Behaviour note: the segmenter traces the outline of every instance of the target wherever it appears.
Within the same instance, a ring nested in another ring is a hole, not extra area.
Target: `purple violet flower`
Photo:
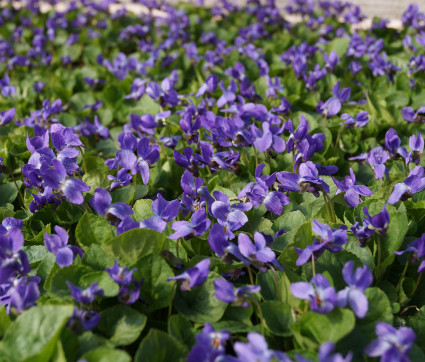
[[[198,263],[192,268],[188,269],[180,275],[173,277],[168,278],[167,281],[176,280],[183,280],[180,289],[183,291],[188,291],[197,286],[201,285],[205,282],[207,278],[209,273],[210,260],[211,259],[207,258]]]
[[[123,202],[119,202],[112,204],[112,198],[110,194],[107,190],[100,188],[96,188],[93,198],[89,202],[91,207],[99,214],[107,219],[111,224],[116,225],[133,213],[131,206]]]
[[[338,181],[336,178],[332,177],[333,180],[338,189],[335,194],[338,194],[345,191],[344,197],[345,201],[350,207],[355,208],[362,200],[360,196],[369,196],[373,195],[372,191],[366,186],[362,185],[357,185],[356,178],[354,172],[350,167],[350,176],[346,176],[342,182]]]
[[[414,123],[424,123],[425,121],[425,106],[421,106],[416,112],[410,107],[406,107],[402,108],[401,112],[403,117],[407,122]]]
[[[272,249],[266,246],[266,241],[263,235],[259,232],[255,232],[254,237],[254,244],[248,235],[244,233],[240,233],[238,236],[238,246],[241,253],[244,257],[248,260],[257,268],[262,272],[266,272],[268,263],[273,265],[280,270],[282,270],[282,268],[278,261],[277,262],[276,256]]]
[[[421,237],[418,239],[410,243],[406,250],[400,251],[394,251],[395,254],[400,255],[404,254],[405,253],[412,253],[408,256],[410,256],[410,260],[412,263],[416,263],[420,261],[421,261],[417,271],[418,273],[422,273],[425,269],[425,233],[423,233]]]
[[[76,302],[87,305],[91,304],[95,300],[96,296],[98,296],[102,298],[104,294],[103,289],[99,288],[98,287],[98,283],[94,283],[90,286],[83,290],[73,285],[68,281],[66,282],[71,291],[72,296]]]
[[[371,357],[377,357],[381,356],[381,361],[385,362],[394,361],[406,362],[410,361],[408,355],[412,345],[416,339],[416,335],[412,329],[407,327],[402,327],[398,329],[384,322],[378,322],[375,327],[375,331],[378,338],[366,346],[364,353]]]
[[[399,201],[404,201],[412,197],[416,193],[422,191],[425,187],[425,169],[421,166],[417,166],[412,170],[411,170],[407,178],[401,183],[397,183],[394,187],[394,189],[390,196],[388,202],[393,205]]]
[[[222,278],[220,278],[215,280],[214,284],[215,290],[215,297],[220,300],[226,303],[234,304],[236,306],[240,306],[245,308],[249,306],[249,302],[246,300],[249,298],[255,293],[259,292],[261,288],[259,285],[245,285],[235,289],[232,283]]]
[[[337,293],[337,303],[339,307],[345,307],[349,305],[358,318],[364,318],[368,310],[368,301],[363,292],[372,284],[373,280],[372,273],[366,265],[353,271],[354,261],[349,261],[344,266],[342,271],[343,277],[348,286],[348,287],[342,290]]]
[[[66,230],[56,224],[55,229],[56,234],[52,234],[50,235],[46,232],[44,235],[44,242],[46,247],[48,251],[56,255],[56,263],[62,268],[67,266],[72,265],[73,261],[77,255],[83,256],[83,250],[79,247],[72,245],[68,245],[69,236]]]
[[[297,282],[291,284],[290,289],[293,295],[298,298],[310,301],[310,306],[311,310],[323,314],[325,314],[333,310],[336,305],[337,301],[337,296],[334,288],[330,286],[330,284],[327,278],[320,274],[316,274],[312,279],[310,283],[304,282]]]

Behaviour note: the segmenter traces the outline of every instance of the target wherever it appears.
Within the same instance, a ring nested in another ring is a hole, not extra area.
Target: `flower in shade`
[[[48,251],[56,255],[56,263],[62,268],[71,265],[73,261],[77,255],[83,256],[83,250],[76,246],[72,245],[68,245],[69,236],[66,230],[56,224],[55,229],[56,234],[52,234],[50,235],[47,233],[44,234],[44,242],[46,247]]]
[[[367,111],[363,111],[358,113],[355,117],[355,118],[350,115],[346,113],[342,114],[341,118],[345,120],[344,122],[339,125],[344,125],[347,127],[345,128],[350,128],[363,127],[369,123],[369,115]]]
[[[408,199],[425,188],[425,169],[421,166],[417,166],[412,170],[411,170],[407,178],[401,183],[397,183],[394,187],[394,189],[390,196],[388,202],[393,205],[399,201],[404,201]]]
[[[117,296],[120,301],[126,304],[131,304],[137,301],[140,297],[140,288],[144,282],[143,278],[139,283],[132,274],[138,269],[136,268],[130,270],[128,267],[120,267],[116,259],[113,268],[105,268],[111,278],[120,286],[120,289]]]
[[[412,329],[407,327],[402,327],[398,329],[384,322],[378,322],[375,327],[375,331],[378,338],[366,346],[364,350],[365,354],[371,357],[381,357],[381,361],[387,362],[394,361],[406,362],[410,361],[408,356],[413,343],[416,339],[416,335]]]
[[[239,249],[236,245],[229,241],[222,225],[218,224],[213,224],[209,233],[208,242],[212,251],[222,258],[225,263],[232,264],[232,255],[246,264],[250,264],[242,255]]]
[[[71,294],[75,301],[82,304],[89,305],[95,300],[96,296],[103,297],[104,293],[102,288],[98,288],[98,283],[94,283],[90,286],[85,289],[84,290],[71,284],[68,280],[67,282],[66,282],[71,291]]]
[[[283,352],[277,351],[269,349],[268,345],[264,336],[258,333],[254,332],[249,332],[247,336],[248,343],[235,342],[234,349],[238,357],[238,361],[254,362],[256,361],[267,362],[272,361],[289,362],[292,360]]]
[[[266,246],[266,240],[263,234],[255,231],[254,238],[254,244],[248,235],[244,233],[240,233],[238,236],[238,246],[240,251],[243,256],[262,272],[266,272],[268,264],[271,264],[281,270],[283,269],[277,260],[276,256],[272,249]]]
[[[214,284],[216,295],[215,293],[216,298],[226,303],[233,304],[237,306],[245,307],[245,308],[249,306],[249,302],[247,301],[254,293],[258,293],[261,288],[259,285],[245,285],[235,289],[232,283],[224,279],[220,278],[215,280]]]
[[[0,126],[6,125],[7,124],[11,122],[15,116],[15,108],[11,108],[10,110],[0,112]]]
[[[352,352],[349,352],[345,358],[340,354],[338,353],[333,353],[335,349],[335,344],[332,342],[325,342],[320,346],[319,351],[319,361],[324,362],[349,362],[352,360],[352,356],[353,356]]]
[[[385,147],[386,149],[390,154],[393,159],[396,159],[401,157],[406,160],[408,157],[408,153],[405,147],[401,147],[401,141],[395,129],[391,128],[386,132],[385,137]]]
[[[425,234],[424,232],[420,238],[410,243],[406,250],[400,251],[394,251],[395,254],[400,255],[404,254],[405,253],[411,253],[410,256],[410,261],[414,263],[421,261],[417,271],[419,273],[423,272],[425,269]]]
[[[124,202],[119,202],[112,204],[112,198],[109,192],[105,189],[101,188],[97,188],[92,199],[89,202],[91,206],[96,212],[109,220],[113,224],[117,224],[133,213],[132,207]]]
[[[402,108],[401,112],[403,117],[407,122],[414,123],[424,123],[425,121],[425,106],[422,106],[415,112],[413,108],[409,107],[406,107]]]
[[[323,314],[325,314],[333,310],[336,305],[337,301],[337,295],[334,288],[330,286],[330,284],[327,278],[320,274],[316,274],[312,279],[310,283],[304,282],[300,282],[292,283],[290,287],[291,292],[295,297],[309,301],[311,310]]]
[[[52,168],[47,164],[43,164],[40,169],[40,173],[44,180],[45,184],[55,190],[61,191],[68,201],[74,204],[82,204],[84,200],[82,193],[90,190],[90,186],[89,186],[80,179],[72,178],[68,178],[66,170],[62,163],[59,160],[55,159],[52,162]]]
[[[350,167],[350,176],[345,176],[344,181],[338,181],[336,178],[332,177],[333,180],[338,189],[335,194],[338,194],[345,191],[344,198],[345,200],[350,207],[355,208],[362,200],[360,196],[369,196],[373,195],[372,191],[366,186],[362,185],[357,185],[356,178],[354,172]]]
[[[14,307],[17,314],[21,314],[21,313],[35,305],[37,300],[40,295],[38,284],[41,278],[38,277],[22,277],[24,278],[15,279],[11,288],[7,291],[8,298],[6,299],[8,303],[6,309],[9,313],[11,308]],[[5,304],[1,299],[0,304]]]
[[[211,259],[207,258],[198,263],[192,268],[188,269],[180,275],[173,277],[168,278],[167,281],[176,280],[183,280],[180,288],[182,291],[186,291],[190,290],[194,287],[202,285],[206,280],[208,276],[209,272],[210,260]]]
[[[409,145],[412,149],[413,150],[409,152],[408,157],[408,161],[412,163],[418,164],[420,160],[421,157],[423,157],[424,143],[424,139],[420,133],[418,131],[417,135],[412,135],[409,139]]]
[[[91,330],[96,327],[100,320],[100,315],[97,311],[93,310],[88,310],[81,308],[74,307],[73,315],[71,317],[67,322],[67,326],[75,333],[79,334],[85,331]]]
[[[197,334],[196,337],[197,342],[192,348],[187,358],[187,362],[212,361],[219,361],[220,356],[224,355],[225,351],[225,342],[230,338],[230,334],[227,330],[217,331],[207,322],[204,326],[201,333]]]
[[[372,284],[373,280],[372,273],[366,265],[353,271],[354,261],[349,261],[344,266],[342,271],[343,277],[348,286],[348,287],[342,290],[337,293],[337,303],[339,307],[345,307],[349,305],[358,318],[364,318],[368,310],[368,301],[363,292]]]

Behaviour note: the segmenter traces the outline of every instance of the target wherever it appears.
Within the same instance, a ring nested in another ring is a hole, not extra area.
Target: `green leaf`
[[[88,362],[130,362],[131,358],[125,351],[121,350],[104,347],[100,347],[85,353],[79,360],[85,360]]]
[[[4,334],[11,322],[10,318],[5,309],[5,307],[4,305],[0,307],[0,338],[2,338]]]
[[[139,262],[134,266],[138,269],[134,274],[137,280],[144,279],[143,287],[141,290],[141,295],[146,303],[142,308],[148,312],[166,307],[169,303],[171,290],[172,290],[172,283],[167,282],[167,278],[174,276],[173,271],[164,259],[158,255],[152,254],[146,256],[139,260]]]
[[[8,203],[12,203],[16,198],[18,194],[18,191],[14,184],[15,183],[6,183],[8,184],[4,184],[0,185],[0,205],[4,205]],[[18,185],[18,186],[22,185],[22,181],[17,181]]]
[[[96,270],[104,271],[106,267],[112,267],[114,263],[114,258],[109,255],[102,249],[100,245],[96,244],[92,244],[84,254],[82,261],[83,264],[88,266]]]
[[[143,229],[132,229],[108,241],[102,245],[102,249],[109,255],[117,259],[119,264],[123,266],[130,266],[134,264],[143,257],[150,254],[158,254],[162,249],[163,244],[166,240],[165,236],[155,230]]]
[[[117,345],[128,345],[134,342],[139,336],[145,326],[147,317],[128,306],[120,304],[103,310],[100,314],[101,318],[97,329],[107,336],[111,342]]]
[[[347,51],[350,39],[348,38],[336,38],[326,45],[326,49],[329,54],[331,51],[335,51],[337,54],[339,58],[343,57]]]
[[[86,251],[92,244],[96,244],[101,245],[106,241],[114,237],[115,228],[108,223],[104,218],[94,214],[85,213],[79,221],[75,230],[75,236],[80,246]]]
[[[183,346],[176,339],[164,332],[156,329],[151,329],[147,336],[143,339],[135,356],[135,362],[141,362],[150,361],[161,362],[178,361],[185,356],[186,352]]]
[[[294,336],[297,342],[302,348],[317,349],[323,342],[337,342],[353,330],[355,325],[355,316],[351,310],[338,308],[327,314],[321,314],[309,311],[303,315],[297,323],[293,325]]]
[[[180,315],[176,314],[177,315],[172,315],[168,321],[168,333],[172,336],[178,340],[183,344],[190,348],[196,343],[195,334],[192,325],[189,320]]]
[[[82,177],[82,181],[86,183],[91,189],[93,191],[97,188],[105,188],[109,186],[110,182],[104,172],[100,170],[91,170],[86,174]]]
[[[363,350],[369,342],[376,338],[375,331],[376,323],[381,321],[389,324],[393,324],[393,317],[391,304],[386,294],[378,288],[373,287],[366,290],[365,294],[368,300],[368,306],[369,308],[365,318],[357,320],[356,326],[355,330],[344,338],[339,344],[347,352],[352,350],[357,358],[361,358]]]
[[[179,288],[174,298],[173,305],[177,310],[180,313],[190,320],[198,323],[215,322],[221,318],[227,306],[227,304],[215,298],[215,294],[214,281],[218,276],[215,272],[210,272],[208,279],[200,286],[194,288],[190,291],[183,292]]]
[[[93,272],[87,273],[82,276],[79,282],[79,286],[84,289],[90,286],[95,283],[99,283],[98,287],[102,289],[105,297],[113,297],[117,295],[119,291],[119,287],[117,283],[112,279],[106,271],[95,271]]]
[[[293,319],[291,311],[291,307],[289,305],[279,301],[267,301],[262,303],[261,302],[261,306],[265,321],[267,326],[273,334],[281,336],[289,336],[293,334],[291,328],[293,323]]]
[[[134,212],[133,216],[136,221],[141,221],[146,219],[154,215],[154,214],[151,208],[152,202],[152,200],[146,199],[142,199],[136,201],[133,207]]]
[[[73,313],[73,306],[36,306],[28,310],[17,318],[15,322],[8,328],[0,345],[0,357],[5,357],[15,361],[19,361],[23,360],[30,361],[41,361],[39,362],[49,361],[53,353],[61,331],[64,326]]]
[[[46,280],[45,287],[46,289],[60,297],[70,297],[71,293],[69,288],[66,282],[68,281],[75,286],[79,286],[79,284],[84,275],[93,271],[90,267],[85,266],[81,265],[72,265],[63,268],[57,269],[56,272],[52,271],[53,275],[52,275],[50,280],[48,279]]]

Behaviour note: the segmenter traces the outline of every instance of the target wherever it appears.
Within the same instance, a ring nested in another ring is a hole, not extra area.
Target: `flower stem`
[[[83,166],[85,175],[86,173],[87,175],[87,168],[85,158],[82,147],[81,146],[77,147],[79,148],[82,158]]]
[[[396,291],[398,292],[401,286],[402,281],[407,271],[410,259],[409,257],[408,257],[405,264],[404,268],[397,285],[396,287]]]
[[[414,289],[411,294],[410,297],[411,298],[413,297],[419,286],[423,273],[420,273],[417,279],[416,285],[415,285]]]
[[[275,286],[276,290],[276,297],[278,297],[278,299],[282,301],[282,297],[280,291],[278,277],[276,270],[273,266],[270,266],[271,269],[274,275]]]
[[[8,167],[3,167],[6,168],[8,171],[9,175],[10,175],[15,186],[17,190],[22,203],[24,208],[26,208],[23,195],[22,194],[14,176],[10,168]]]
[[[325,114],[324,119],[324,128],[327,128],[327,114]]]
[[[176,288],[177,284],[177,280],[173,285],[170,293],[170,297],[168,313],[168,320],[170,319],[172,310],[172,304]]]
[[[344,125],[341,125],[338,130],[337,137],[335,143],[335,148],[339,147],[338,146],[341,134],[344,127]]]
[[[254,303],[257,308],[260,319],[261,327],[261,332],[263,336],[265,333],[265,328],[264,324],[265,324],[263,315],[261,307],[259,303],[255,297],[251,297],[250,300]]]
[[[178,238],[176,242],[176,255],[178,259],[179,257],[179,244],[180,238]]]
[[[312,268],[313,278],[316,274],[315,265],[315,260],[314,255],[313,253],[311,257],[312,263]]]
[[[254,153],[256,164],[256,168],[258,165],[258,158],[257,151],[256,147],[252,147],[254,148]]]
[[[131,205],[133,205],[135,200],[136,193],[137,187],[137,172],[134,177],[133,183],[134,187],[133,196],[132,195]]]
[[[380,236],[381,235],[377,234],[377,267],[376,278],[379,280],[381,276],[381,255],[382,251],[381,244]]]
[[[251,285],[252,285],[256,284],[254,282],[253,274],[251,269],[249,265],[248,264],[247,269]]]

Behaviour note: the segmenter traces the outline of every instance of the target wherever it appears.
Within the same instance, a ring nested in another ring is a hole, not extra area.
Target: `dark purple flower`
[[[173,277],[168,278],[167,281],[176,280],[184,280],[180,288],[182,291],[186,291],[190,290],[195,287],[201,285],[205,282],[207,278],[209,273],[210,260],[211,259],[207,258],[198,263],[192,268],[188,269],[180,275]]]
[[[307,161],[306,163],[302,163],[299,168],[299,175],[285,171],[279,172],[276,174],[279,181],[284,191],[290,191],[295,192],[300,191],[301,193],[306,192],[311,192],[317,197],[319,196],[319,192],[322,191],[329,194],[329,186],[322,179],[318,177],[319,172],[313,162]]]
[[[35,92],[40,93],[41,93],[44,87],[45,87],[45,83],[41,81],[38,81],[33,84],[33,89],[34,87]]]
[[[55,229],[56,234],[52,234],[50,235],[46,232],[44,235],[44,242],[46,247],[48,251],[56,255],[56,263],[62,268],[67,266],[72,265],[73,261],[77,255],[83,256],[83,252],[81,248],[73,245],[68,245],[69,236],[66,230],[56,224]]]
[[[233,304],[236,306],[247,307],[249,306],[249,302],[246,300],[249,298],[255,293],[259,292],[261,288],[259,285],[245,285],[241,287],[235,289],[232,283],[222,278],[220,278],[215,280],[214,284],[215,290],[215,297],[220,300],[226,303]]]
[[[226,263],[231,264],[232,262],[232,256],[242,261],[246,264],[250,263],[244,258],[236,245],[229,241],[227,235],[224,230],[223,226],[219,224],[213,224],[209,233],[208,240],[211,250],[224,260]]]
[[[72,317],[68,320],[67,325],[70,329],[76,333],[81,333],[92,329],[96,327],[100,320],[100,315],[97,311],[93,310],[88,310],[81,308],[74,307],[74,311]]]
[[[19,279],[15,279],[12,286],[7,293],[9,298],[6,300],[10,303],[7,307],[8,312],[14,306],[16,314],[21,314],[21,313],[35,305],[38,298],[39,298],[40,294],[38,285],[39,279],[36,281],[38,277],[24,277]],[[4,303],[0,301],[0,304],[4,304]]]
[[[218,79],[215,75],[211,75],[207,77],[205,83],[203,83],[196,93],[196,97],[200,97],[204,95],[205,93],[209,93],[209,94],[213,93],[216,89],[218,85]]]
[[[15,115],[15,108],[11,108],[10,110],[0,112],[0,126],[3,126],[9,123],[14,119]]]
[[[425,188],[425,169],[421,166],[417,166],[412,170],[411,170],[407,178],[401,183],[397,183],[394,187],[394,189],[390,196],[388,201],[390,204],[394,204],[401,200],[404,201],[408,199]]]
[[[110,186],[110,190],[113,191],[118,188],[128,186],[131,182],[132,178],[131,174],[129,174],[127,169],[123,168],[117,172],[117,176],[116,177],[112,175],[107,175],[108,179],[113,181]]]
[[[351,115],[350,115],[346,113],[342,114],[341,118],[345,120],[341,125],[345,124],[346,128],[350,128],[363,127],[369,123],[369,115],[367,111],[362,111],[357,114],[354,119]]]
[[[409,139],[409,146],[413,150],[409,152],[408,157],[408,162],[418,164],[420,160],[421,157],[423,157],[424,143],[424,139],[420,133],[418,131],[417,135],[412,135]]]
[[[117,260],[116,259],[114,265],[112,268],[108,268],[104,269],[108,272],[109,275],[115,282],[121,286],[129,286],[132,282],[134,279],[133,274],[137,269],[138,268],[131,269],[130,271],[128,267],[120,267]]]
[[[405,147],[401,147],[401,141],[395,129],[391,128],[386,132],[385,137],[385,147],[386,149],[390,154],[393,159],[397,159],[397,158],[401,157],[406,160],[407,160],[408,156],[408,153]]]
[[[180,203],[178,199],[170,201],[165,200],[162,195],[158,193],[157,198],[152,204],[152,210],[154,214],[161,217],[164,221],[169,222],[173,220],[177,217],[179,211]]]
[[[236,98],[237,86],[235,81],[231,80],[229,87],[225,88],[224,83],[220,81],[220,87],[223,92],[223,93],[217,102],[217,107],[220,108],[227,104],[231,104]]]
[[[214,361],[219,360],[220,356],[224,355],[225,351],[225,342],[230,338],[230,334],[227,330],[217,331],[207,322],[204,326],[201,333],[197,334],[196,337],[197,342],[192,348],[187,358],[187,362]]]
[[[82,181],[80,179],[68,178],[66,170],[62,163],[59,160],[55,159],[52,162],[52,167],[46,164],[42,165],[40,169],[40,173],[43,178],[46,185],[50,187],[55,190],[61,191],[64,195],[71,203],[76,204],[81,204],[85,201],[81,192],[86,192],[90,190],[90,187]]]
[[[325,314],[333,310],[336,305],[337,300],[337,296],[334,288],[330,286],[330,284],[327,278],[320,274],[316,274],[312,279],[310,283],[304,282],[297,282],[291,284],[290,289],[293,295],[298,298],[310,301],[310,306],[311,310],[323,314]]]
[[[326,342],[321,345],[319,349],[319,353],[318,357],[320,362],[351,362],[353,356],[352,352],[349,352],[345,358],[340,354],[338,353],[333,353],[333,352],[335,348],[335,344],[332,342]]]
[[[362,185],[357,185],[356,178],[354,172],[350,167],[350,176],[346,176],[342,182],[338,181],[335,177],[332,178],[334,182],[338,189],[335,194],[338,194],[345,191],[344,198],[345,200],[350,207],[355,208],[362,200],[360,196],[369,196],[373,195],[372,191],[366,186]]]
[[[373,282],[373,277],[371,272],[366,265],[353,271],[354,261],[349,261],[344,266],[342,271],[343,277],[348,286],[348,287],[342,290],[337,293],[337,303],[339,307],[345,307],[349,305],[358,318],[364,318],[368,310],[368,301],[366,297],[363,293]]]
[[[95,300],[96,296],[103,297],[104,293],[102,288],[98,288],[98,283],[95,283],[83,290],[73,285],[68,281],[66,282],[71,291],[72,296],[76,302],[88,305],[92,303]]]
[[[175,233],[169,236],[170,239],[175,240],[181,237],[186,237],[190,235],[200,236],[206,232],[211,225],[211,221],[207,217],[206,211],[204,209],[200,209],[192,214],[190,222],[186,221],[177,221],[173,222],[172,226],[171,226]]]
[[[408,356],[412,345],[416,339],[416,335],[412,329],[407,327],[402,327],[398,329],[384,322],[378,322],[375,327],[375,331],[378,338],[366,346],[364,353],[371,357],[377,357],[381,356],[381,361],[386,362],[395,361],[406,362],[410,361]]]
[[[337,229],[331,228],[327,225],[320,222],[314,219],[312,228],[313,232],[319,236],[319,240],[316,237],[312,245],[308,245],[304,250],[296,248],[295,249],[299,255],[295,265],[299,266],[303,265],[310,261],[310,260],[313,255],[316,260],[325,250],[332,252],[338,252],[343,250],[341,246],[348,242],[347,233],[346,229]]]
[[[276,256],[272,249],[266,246],[266,241],[263,235],[259,232],[255,232],[254,237],[254,244],[248,235],[244,233],[240,233],[238,236],[238,246],[240,251],[243,256],[262,272],[266,272],[268,264],[271,264],[282,271],[282,268],[278,261],[277,262]]]
[[[394,251],[395,254],[400,255],[404,254],[405,253],[411,253],[410,256],[410,261],[414,263],[421,261],[417,271],[419,273],[423,272],[425,269],[425,232],[420,238],[410,243],[406,250],[400,251]]]
[[[93,198],[89,202],[91,207],[99,214],[115,225],[133,213],[131,206],[123,202],[119,202],[112,204],[112,198],[110,194],[107,190],[98,187],[95,191]]]

